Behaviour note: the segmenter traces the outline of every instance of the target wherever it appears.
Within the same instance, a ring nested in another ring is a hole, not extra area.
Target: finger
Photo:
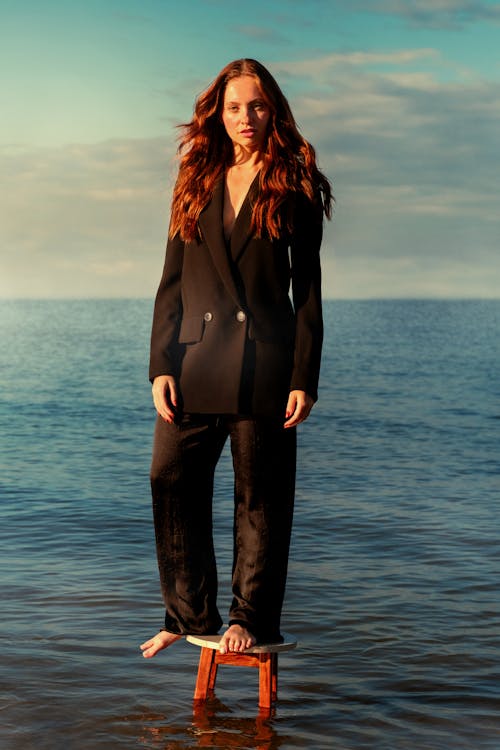
[[[294,427],[301,423],[307,418],[311,410],[311,406],[306,402],[299,402],[293,415],[285,422],[284,427],[287,428]]]
[[[173,422],[175,418],[175,409],[177,402],[177,394],[175,380],[170,377],[167,381],[162,383],[161,386],[153,385],[153,399],[155,407],[158,413],[163,419],[169,423]]]
[[[297,415],[295,414],[283,424],[285,429],[294,427],[298,425],[303,420]]]
[[[157,412],[162,419],[169,423],[173,423],[175,418],[175,415],[173,411],[167,408],[158,408],[157,406]]]
[[[295,394],[291,394],[289,398],[288,406],[286,414],[287,418],[284,425],[286,427],[292,427],[298,424],[303,407],[303,403]]]
[[[291,391],[288,398],[285,416],[286,419],[290,418],[294,413],[296,409],[297,403],[297,398],[295,393]]]
[[[170,423],[173,421],[175,415],[173,411],[169,406],[163,394],[154,393],[153,397],[154,405],[156,409],[158,414],[165,420]]]
[[[174,407],[177,406],[178,401],[177,396],[177,389],[175,380],[172,378],[168,383],[169,397],[171,402]]]

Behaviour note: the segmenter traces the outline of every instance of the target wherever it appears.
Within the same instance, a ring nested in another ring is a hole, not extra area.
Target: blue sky
[[[321,167],[333,181],[337,202],[335,218],[326,228],[323,255],[325,296],[340,298],[399,297],[499,297],[500,288],[500,213],[498,209],[500,145],[500,3],[483,0],[277,0],[270,2],[135,0],[14,2],[0,0],[1,23],[0,66],[0,156],[1,162],[0,297],[153,297],[162,265],[170,190],[175,169],[175,125],[190,119],[194,98],[230,59],[247,56],[257,58],[269,67],[287,94],[303,134],[316,146]]]

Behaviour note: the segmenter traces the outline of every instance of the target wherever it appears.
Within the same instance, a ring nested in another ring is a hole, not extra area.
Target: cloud
[[[500,141],[500,83],[478,80],[460,71],[450,80],[441,80],[439,70],[440,57],[436,51],[426,49],[377,54],[340,53],[291,63],[284,61],[271,67],[279,79],[286,70],[303,81],[302,90],[296,90],[292,105],[303,134],[316,146],[321,166],[332,178],[337,202],[335,220],[325,233],[325,283],[335,296],[389,296],[400,294],[460,296],[498,296],[500,288],[500,260],[497,249],[500,238],[500,219],[497,206]],[[435,70],[419,70],[429,59],[438,64]],[[384,67],[378,71],[372,64],[384,61]],[[404,70],[403,59],[412,65],[410,70]],[[412,264],[402,261],[412,257]]]
[[[293,83],[290,101],[302,131],[317,149],[321,168],[332,178],[337,202],[334,221],[324,231],[325,296],[498,296],[500,288],[500,219],[497,205],[500,140],[500,83],[475,78],[463,70],[443,81],[438,69],[443,61],[435,50],[426,48],[372,53],[352,52],[268,65],[280,81],[287,77]],[[153,296],[160,275],[171,187],[175,171],[173,134],[169,139],[117,139],[96,144],[75,144],[57,149],[6,148],[0,156],[0,174],[5,182],[2,200],[0,296]],[[174,105],[170,113],[177,122],[182,119]]]
[[[131,296],[150,295],[159,275],[162,259],[162,241],[167,229],[169,195],[174,169],[172,148],[162,139],[114,140],[92,145],[76,144],[58,149],[5,149],[0,158],[0,170],[5,180],[2,202],[4,213],[1,230],[2,264],[0,275],[0,295],[5,297],[26,296]]]
[[[395,70],[375,71],[365,64],[365,56],[337,55],[295,63],[293,74],[305,78],[304,93],[298,92],[293,101],[295,114],[304,133],[318,148],[320,156],[351,191],[386,187],[397,188],[400,201],[406,212],[417,206],[420,213],[434,213],[438,205],[442,213],[482,217],[492,208],[498,169],[499,142],[500,108],[500,83],[484,81],[441,81],[431,72],[401,71],[400,58],[421,59],[438,55],[430,49],[405,56],[404,51],[382,57],[394,61]],[[287,61],[272,67],[279,72],[291,68]]]
[[[362,51],[336,52],[313,58],[299,60],[279,62],[273,62],[272,68],[282,75],[291,78],[298,76],[318,80],[331,80],[332,71],[338,68],[345,69],[360,66],[383,64],[389,64],[394,66],[413,62],[428,58],[436,59],[440,54],[432,48],[418,48],[416,49],[406,49],[383,52]]]
[[[493,4],[479,0],[369,0],[350,0],[349,5],[350,9],[367,12],[401,17],[413,26],[419,27],[442,28],[461,28],[466,25],[478,22],[500,22],[500,7],[498,3]]]
[[[263,42],[271,44],[288,44],[289,40],[283,35],[277,31],[266,26],[248,25],[235,25],[231,30],[244,36],[248,37],[253,41]]]
[[[480,263],[472,264],[468,261],[439,258],[431,265],[417,253],[413,253],[394,259],[372,257],[323,259],[323,277],[333,299],[400,298],[485,298],[497,299],[500,280],[500,272],[497,265],[492,268]]]

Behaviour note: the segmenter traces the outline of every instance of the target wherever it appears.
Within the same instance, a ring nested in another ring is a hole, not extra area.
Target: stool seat
[[[297,640],[291,635],[286,633],[282,633],[283,641],[256,645],[240,653],[245,654],[276,653],[291,650],[296,648],[297,644]],[[195,645],[206,648],[218,649],[222,634],[210,635],[190,635],[185,636],[187,641]]]
[[[278,653],[295,649],[298,641],[289,634],[283,633],[283,641],[265,644],[259,644],[241,652],[229,652],[225,654],[221,654],[218,649],[222,635],[187,635],[186,640],[192,644],[201,647],[198,672],[194,695],[195,701],[206,700],[210,691],[214,691],[218,665],[225,664],[236,666],[259,667],[259,707],[270,710],[272,703],[277,697]]]

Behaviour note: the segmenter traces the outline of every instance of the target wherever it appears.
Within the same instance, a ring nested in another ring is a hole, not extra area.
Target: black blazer
[[[184,411],[195,413],[221,413],[283,416],[289,391],[295,389],[304,390],[316,401],[323,331],[321,304],[321,277],[319,253],[322,236],[322,215],[319,208],[302,196],[290,198],[294,219],[294,235],[276,240],[250,235],[252,203],[259,188],[257,175],[252,184],[236,219],[229,246],[225,244],[222,221],[224,185],[222,177],[216,184],[212,200],[200,215],[199,224],[202,240],[183,242],[178,236],[168,241],[163,273],[156,297],[151,340],[150,379],[162,374],[173,374],[178,380]],[[293,305],[288,295],[291,280]]]

